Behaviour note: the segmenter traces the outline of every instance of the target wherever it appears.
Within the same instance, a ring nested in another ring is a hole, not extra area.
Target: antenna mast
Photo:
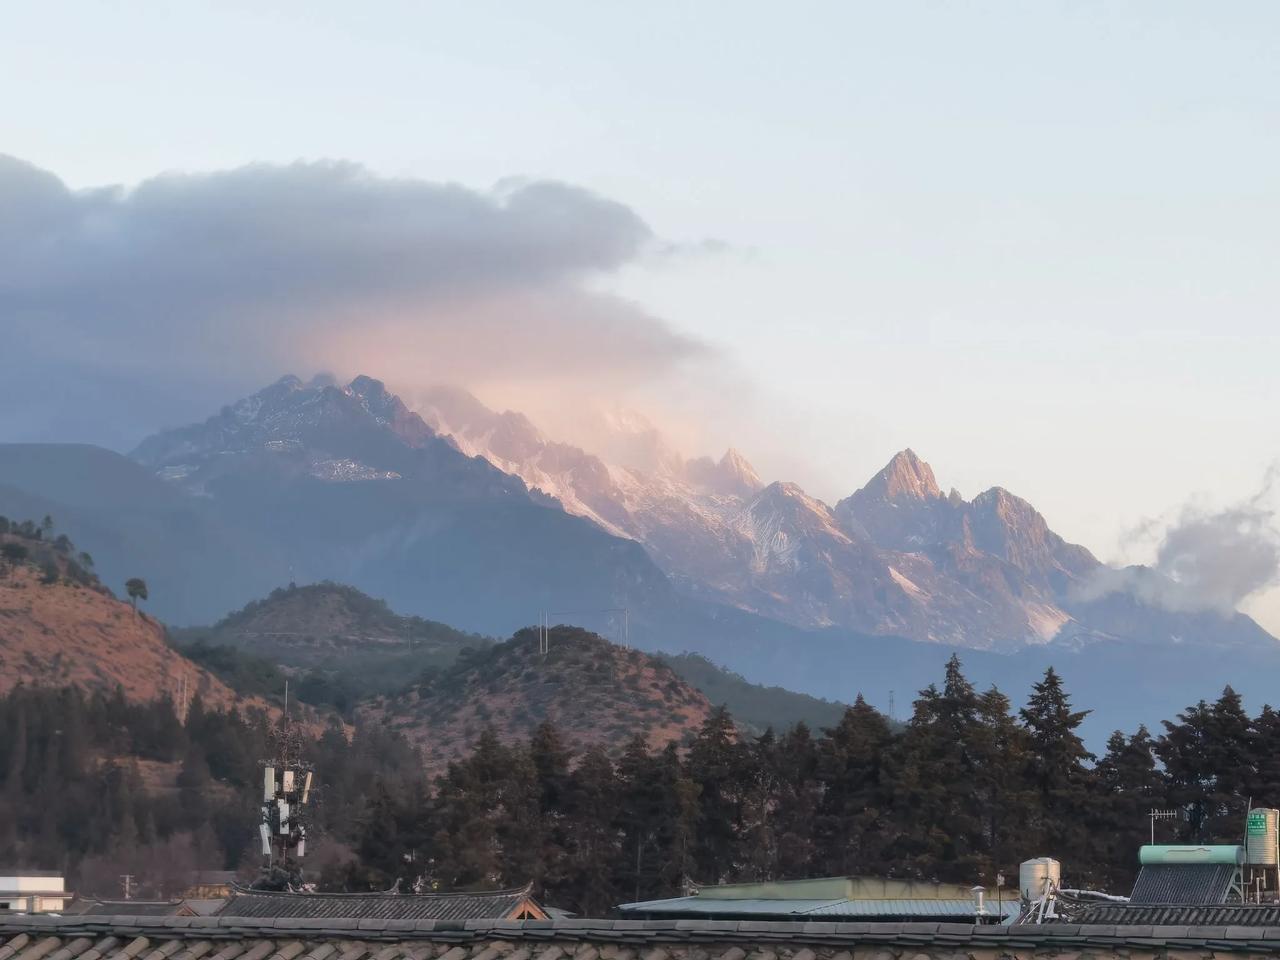
[[[300,732],[292,725],[288,711],[288,681],[286,681],[284,710],[273,735],[275,757],[262,761],[263,775],[263,791],[259,831],[264,861],[264,881],[259,884],[269,888],[292,887],[301,883],[301,868],[296,859],[305,855],[310,794],[313,782],[314,767],[302,759],[302,741]]]
[[[1176,809],[1159,809],[1153,808],[1149,811],[1151,834],[1150,832],[1151,843],[1154,847],[1155,841],[1155,824],[1157,820],[1173,820],[1179,817],[1180,811]]]

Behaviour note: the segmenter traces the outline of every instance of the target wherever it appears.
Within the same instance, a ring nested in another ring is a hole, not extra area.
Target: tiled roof
[[[1276,956],[1280,927],[1123,925],[1049,925],[1026,927],[929,922],[889,923],[815,921],[797,922],[681,920],[439,921],[199,917],[73,917],[0,915],[0,960],[427,960],[514,960],[518,953],[538,960],[545,956],[568,960],[582,943],[623,948],[669,948],[644,952],[643,957],[676,957],[679,946],[698,943],[713,960],[750,953],[811,950],[816,960],[858,945],[912,954],[932,945],[949,954],[985,951],[1021,956],[1039,948],[1057,953],[1096,953],[1110,947],[1116,952],[1198,950],[1205,954],[1248,953]]]
[[[1234,864],[1150,864],[1142,866],[1129,902],[1147,904],[1221,904],[1225,902],[1237,869]]]
[[[184,912],[184,900],[160,901],[120,900],[122,901],[81,901],[73,906],[68,912],[83,916],[174,916]]]
[[[511,918],[523,906],[531,904],[531,886],[488,892],[405,895],[393,893],[339,894],[272,892],[236,889],[217,916],[241,918],[333,918],[399,920],[497,920]]]

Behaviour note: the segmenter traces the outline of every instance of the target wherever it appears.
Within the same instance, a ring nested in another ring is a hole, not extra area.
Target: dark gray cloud
[[[1278,477],[1274,466],[1268,473],[1260,492],[1244,501],[1221,510],[1211,510],[1195,505],[1184,505],[1170,524],[1147,521],[1130,534],[1130,542],[1156,539],[1155,562],[1149,567],[1103,568],[1084,590],[1086,598],[1126,591],[1147,602],[1173,611],[1206,610],[1233,613],[1248,598],[1280,582],[1280,537],[1275,510],[1270,506]]]
[[[0,313],[17,375],[0,388],[0,439],[38,438],[107,439],[177,387],[193,395],[192,405],[224,400],[288,371],[328,368],[347,374],[357,362],[376,375],[462,380],[515,376],[634,380],[658,375],[704,349],[631,303],[592,290],[593,281],[634,261],[656,244],[649,227],[627,206],[560,182],[506,181],[489,193],[450,184],[378,177],[356,164],[338,162],[256,165],[210,174],[164,174],[133,187],[70,191],[54,174],[0,155]],[[208,412],[170,409],[159,414],[169,419]],[[46,387],[37,405],[29,393],[42,382]]]

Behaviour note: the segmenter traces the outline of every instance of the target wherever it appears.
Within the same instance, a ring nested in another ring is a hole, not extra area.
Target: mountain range
[[[1065,542],[1030,503],[997,486],[966,500],[954,489],[944,495],[930,466],[906,448],[865,484],[831,507],[791,482],[765,483],[741,453],[730,448],[720,460],[683,458],[649,425],[630,423],[631,448],[644,454],[613,464],[577,447],[547,439],[523,414],[490,410],[465,391],[443,387],[424,394],[418,412],[436,434],[453,438],[460,447],[558,500],[565,511],[591,519],[608,531],[640,542],[663,571],[692,593],[804,628],[842,627],[863,633],[1007,652],[1050,641],[1084,643],[1113,638],[1161,643],[1173,636],[1192,642],[1266,642],[1267,634],[1247,617],[1169,617],[1157,607],[1135,617],[1133,601],[1092,589],[1105,568],[1085,547]]]
[[[127,457],[94,447],[48,444],[0,445],[0,513],[54,517],[94,554],[105,580],[144,575],[152,587],[151,610],[175,624],[210,623],[284,583],[334,580],[384,598],[397,610],[492,636],[507,636],[547,614],[617,638],[624,607],[631,643],[644,649],[700,653],[752,679],[847,702],[859,689],[881,705],[938,678],[947,652],[960,648],[976,682],[996,682],[1016,696],[1048,662],[1058,666],[1108,726],[1166,714],[1230,681],[1247,686],[1238,665],[1249,661],[1273,672],[1274,640],[1245,615],[1163,609],[1135,595],[1090,589],[1103,566],[1086,548],[1063,541],[1029,503],[998,487],[967,499],[941,489],[930,467],[908,449],[833,507],[790,482],[764,482],[742,454],[731,450],[718,460],[683,458],[642,422],[625,421],[608,458],[547,438],[521,413],[495,412],[456,388],[433,390],[409,407],[374,378],[359,377],[348,383],[287,377],[203,421],[148,437]],[[1136,675],[1162,678],[1163,704],[1124,702]]]

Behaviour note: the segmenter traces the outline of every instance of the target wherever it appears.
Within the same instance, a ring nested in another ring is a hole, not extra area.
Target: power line
[[[549,653],[549,621],[551,617],[585,616],[590,615],[616,615],[621,614],[622,618],[620,641],[616,633],[613,641],[624,648],[630,649],[629,638],[629,607],[617,607],[543,612],[540,617],[539,632],[539,653],[544,654]]]

